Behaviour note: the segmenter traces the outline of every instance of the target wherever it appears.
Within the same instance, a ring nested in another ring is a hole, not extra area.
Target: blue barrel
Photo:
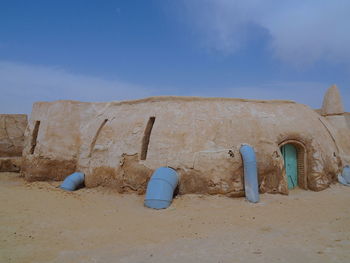
[[[85,176],[83,173],[79,172],[75,172],[67,177],[65,179],[61,185],[60,186],[61,189],[69,191],[73,191],[83,185]]]
[[[147,186],[146,194],[144,204],[147,207],[155,209],[163,209],[169,207],[172,201],[175,188],[176,188],[179,180],[179,177],[177,173],[174,169],[167,167],[159,167],[153,174]]]
[[[258,179],[257,168],[256,157],[254,149],[251,145],[243,144],[240,149],[240,152],[243,160],[244,170],[244,175],[245,195],[247,200],[251,202],[255,203],[259,202],[259,194]]]
[[[342,172],[342,176],[345,180],[347,184],[350,184],[350,167],[349,165],[345,165]]]

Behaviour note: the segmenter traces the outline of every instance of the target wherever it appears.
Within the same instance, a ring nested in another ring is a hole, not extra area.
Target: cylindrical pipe
[[[342,172],[342,176],[346,181],[349,185],[350,183],[350,167],[349,165],[345,165]]]
[[[341,184],[345,185],[350,186],[350,167],[349,165],[345,165],[341,174],[338,174],[338,180]]]
[[[157,209],[163,209],[169,207],[172,201],[175,188],[176,188],[179,180],[179,177],[177,173],[174,169],[167,167],[159,167],[153,174],[147,186],[146,194],[144,204],[147,207]]]
[[[259,195],[258,180],[257,171],[256,156],[253,147],[249,145],[245,144],[243,144],[240,149],[240,152],[243,160],[244,170],[244,175],[245,195],[247,200],[251,202],[255,203],[259,202]]]
[[[84,174],[80,172],[76,172],[65,178],[65,179],[61,185],[60,186],[61,189],[69,191],[73,191],[80,187],[84,182]]]

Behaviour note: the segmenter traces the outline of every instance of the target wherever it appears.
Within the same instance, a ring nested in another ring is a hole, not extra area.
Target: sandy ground
[[[0,173],[0,262],[105,262],[164,262],[168,263],[175,262],[299,262],[350,262],[350,188],[336,184],[320,193],[296,189],[288,196],[263,194],[259,204],[250,204],[242,198],[233,199],[217,196],[187,195],[176,198],[169,209],[158,211],[143,207],[143,196],[130,195],[121,195],[112,190],[103,188],[81,189],[75,192],[65,192],[56,187],[59,183],[38,182],[34,183],[27,183],[15,173]]]

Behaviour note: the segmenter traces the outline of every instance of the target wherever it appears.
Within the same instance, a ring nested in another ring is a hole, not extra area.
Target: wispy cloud
[[[107,101],[131,99],[140,98],[157,94],[157,90],[119,81],[102,79],[102,78],[71,73],[60,68],[17,63],[5,61],[0,61],[0,86],[2,101],[0,108],[0,113],[30,113],[32,105],[35,101],[49,101],[63,99],[86,101]]]
[[[71,73],[61,68],[41,66],[4,61],[0,61],[0,88],[1,94],[0,113],[30,113],[33,103],[37,101],[50,101],[64,99],[95,102],[96,101],[104,101],[123,100],[141,98],[150,96],[167,95],[196,96],[223,97],[228,97],[254,99],[279,99],[294,100],[300,103],[307,104],[314,108],[320,107],[322,103],[324,93],[328,87],[328,84],[313,82],[274,82],[249,86],[226,87],[218,85],[215,89],[199,89],[189,87],[188,89],[178,89],[177,87],[149,88],[119,81],[107,80],[101,78]],[[346,89],[340,89],[344,99],[350,96],[350,90]],[[344,101],[346,108],[350,109],[349,101]]]
[[[182,2],[188,15],[190,24],[201,33],[206,45],[212,48],[225,53],[234,53],[247,43],[260,30],[266,33],[266,38],[274,54],[282,61],[297,65],[309,65],[319,60],[335,63],[342,63],[349,64],[350,54],[350,35],[349,30],[350,18],[349,14],[350,6],[350,0],[337,0],[333,1],[323,0],[316,1],[312,0],[281,1],[275,0],[184,0]]]

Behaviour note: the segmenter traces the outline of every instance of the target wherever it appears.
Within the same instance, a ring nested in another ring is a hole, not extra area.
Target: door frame
[[[283,146],[287,144],[291,144],[292,145],[296,148],[297,152],[297,166],[298,186],[301,188],[306,190],[308,188],[307,181],[307,151],[305,145],[301,142],[297,140],[292,139],[288,139],[279,143],[279,151],[282,146]]]

